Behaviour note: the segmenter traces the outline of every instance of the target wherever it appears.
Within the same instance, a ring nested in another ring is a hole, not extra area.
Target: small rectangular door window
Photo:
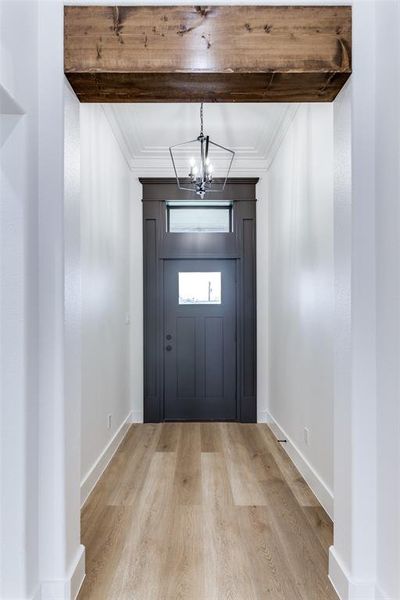
[[[179,304],[189,305],[210,304],[221,304],[221,272],[179,272]]]

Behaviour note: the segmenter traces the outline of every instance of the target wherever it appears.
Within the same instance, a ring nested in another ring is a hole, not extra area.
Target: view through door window
[[[179,272],[179,304],[221,304],[221,272]]]

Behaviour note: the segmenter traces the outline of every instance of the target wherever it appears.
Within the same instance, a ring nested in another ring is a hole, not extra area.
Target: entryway
[[[157,456],[163,452],[154,451],[154,457],[146,458],[144,454],[157,442],[146,438],[140,451],[142,463],[147,466],[137,498],[138,502],[134,515],[129,508],[127,519],[135,522],[135,528],[123,527],[129,534],[122,543],[128,555],[132,556],[134,564],[125,564],[121,556],[117,568],[119,578],[113,581],[120,595],[126,593],[119,585],[125,586],[129,571],[133,573],[134,593],[140,586],[141,572],[136,569],[137,561],[145,563],[151,553],[150,545],[154,542],[154,552],[157,557],[167,551],[168,558],[160,582],[166,581],[172,597],[180,594],[180,579],[185,577],[187,556],[190,551],[185,548],[182,554],[183,565],[178,557],[178,567],[167,564],[172,552],[171,539],[174,547],[179,545],[182,536],[181,529],[186,533],[193,520],[199,520],[200,529],[206,528],[211,533],[218,530],[218,524],[229,511],[230,501],[223,503],[222,515],[212,516],[208,522],[208,515],[197,509],[210,488],[210,481],[202,481],[208,477],[207,459],[201,455],[208,454],[206,449],[203,453],[201,445],[196,448],[196,441],[206,421],[239,421],[240,424],[218,423],[215,436],[221,439],[221,449],[209,452],[216,455],[216,464],[212,466],[210,480],[223,480],[224,468],[228,476],[227,495],[231,494],[233,506],[246,509],[264,507],[258,518],[267,531],[276,529],[283,539],[281,547],[273,541],[270,561],[274,563],[281,555],[291,555],[292,549],[293,527],[301,513],[285,514],[282,520],[292,522],[290,530],[285,532],[280,522],[279,511],[274,515],[273,504],[276,499],[274,491],[276,481],[283,478],[269,462],[263,463],[266,453],[265,448],[256,444],[257,433],[252,431],[250,440],[243,439],[242,424],[256,421],[257,416],[275,426],[275,439],[265,424],[262,430],[264,435],[271,435],[276,452],[281,452],[276,437],[294,451],[307,477],[307,463],[298,447],[301,443],[299,432],[304,433],[304,443],[301,447],[306,457],[310,456],[327,476],[328,485],[317,477],[316,488],[321,495],[329,513],[332,506],[331,482],[332,478],[331,443],[324,444],[318,436],[322,428],[315,427],[311,433],[313,444],[311,451],[304,447],[309,444],[310,432],[307,425],[314,417],[313,410],[307,410],[311,395],[313,404],[318,402],[318,389],[314,387],[315,379],[309,369],[311,359],[318,363],[313,340],[322,341],[322,364],[331,346],[330,327],[332,322],[330,308],[333,299],[332,272],[330,260],[332,246],[323,246],[318,238],[314,249],[309,252],[301,246],[296,256],[311,270],[311,295],[305,272],[300,262],[301,289],[295,290],[299,297],[299,303],[296,297],[285,316],[286,301],[291,298],[284,286],[287,281],[293,281],[297,275],[296,261],[292,259],[298,239],[307,237],[310,232],[312,237],[321,223],[320,231],[328,230],[328,237],[331,232],[314,205],[314,193],[322,182],[324,202],[319,204],[318,208],[322,206],[323,217],[330,214],[332,191],[330,175],[312,179],[310,187],[311,175],[307,180],[308,170],[304,168],[298,177],[301,181],[299,198],[295,196],[287,202],[286,189],[281,187],[287,165],[294,173],[296,166],[286,159],[291,155],[291,136],[285,137],[288,130],[295,132],[294,137],[300,139],[303,155],[315,161],[316,148],[326,150],[319,138],[314,145],[313,129],[319,120],[318,115],[300,111],[301,115],[294,126],[290,127],[294,117],[288,118],[286,128],[281,128],[272,135],[268,132],[273,157],[277,156],[283,139],[285,143],[282,153],[283,169],[270,179],[277,185],[271,197],[276,198],[282,196],[282,202],[274,202],[279,214],[271,213],[272,220],[276,218],[277,229],[270,232],[270,239],[275,240],[275,231],[279,232],[278,241],[284,242],[271,264],[274,268],[282,260],[282,279],[275,282],[274,290],[280,292],[280,304],[275,304],[276,297],[271,293],[273,316],[269,321],[272,329],[277,323],[284,335],[279,338],[275,334],[272,357],[261,363],[262,370],[269,370],[274,381],[275,373],[279,373],[279,383],[286,383],[286,369],[297,363],[304,375],[304,382],[293,378],[286,390],[281,385],[269,404],[264,397],[265,414],[257,414],[256,341],[256,250],[255,187],[257,180],[231,178],[223,195],[214,197],[216,202],[210,202],[201,195],[201,201],[210,204],[194,205],[199,201],[197,197],[179,193],[184,189],[176,180],[162,181],[158,176],[145,180],[140,180],[143,186],[143,228],[144,346],[144,419],[147,424],[134,428],[140,431],[157,431],[161,426],[154,423],[166,421],[200,421],[200,423],[185,423],[180,426],[176,447],[168,458]],[[253,72],[250,78],[253,88],[249,91],[251,100],[271,100],[277,93],[280,100],[302,100],[310,93],[310,99],[331,100],[347,78],[350,70],[348,47],[341,37],[341,26],[331,27],[338,19],[347,28],[349,13],[347,9],[342,12],[327,11],[328,19],[323,34],[329,42],[323,53],[325,58],[320,62],[305,97],[304,88],[299,90],[298,83],[307,87],[308,76],[304,70],[306,65],[310,66],[309,58],[302,56],[300,70],[293,78],[291,68],[283,73],[274,72],[267,82],[262,76],[261,81]],[[309,559],[309,549],[298,547],[300,557],[295,578],[288,585],[284,577],[279,576],[278,589],[285,589],[284,597],[290,594],[290,585],[298,598],[321,598],[325,594],[335,596],[327,579],[327,565],[317,560],[311,571],[307,566]],[[121,100],[113,86],[120,75],[113,73],[111,89],[104,95],[104,83],[109,75],[102,73],[103,48],[101,44],[97,48],[96,73],[94,77],[81,73],[77,74],[70,62],[67,72],[70,80],[82,100],[92,99],[98,101]],[[187,211],[200,210],[224,210],[229,213],[229,229],[220,231],[178,231],[173,229],[172,213],[185,207]],[[309,316],[312,310],[312,294],[319,297],[318,283],[314,268],[313,258],[327,265],[328,276],[323,287],[329,296],[327,319],[324,328],[319,321],[316,328],[318,334],[309,336]],[[136,36],[131,37],[130,27],[137,27],[137,15],[148,18],[146,10],[120,12],[117,8],[113,12],[114,28],[109,41],[112,45],[117,43],[124,47],[119,53],[123,63],[125,50]],[[260,30],[260,15],[248,10],[249,20],[244,24],[245,36],[242,30],[237,37],[237,43],[245,48],[254,32],[253,40],[270,34],[271,25],[267,24]],[[125,463],[129,479],[125,490],[129,496],[128,505],[135,504],[132,489],[131,475],[140,476],[141,465],[134,460],[136,446],[128,448],[126,456],[121,456],[122,449],[117,451],[116,458]],[[203,26],[203,21],[223,18],[223,11],[216,10],[216,14],[212,17],[213,11],[195,9],[195,22],[175,32],[181,39],[198,38],[192,32]],[[164,537],[162,530],[152,533],[152,526],[146,515],[147,506],[153,507],[150,517],[159,511],[169,513],[168,502],[164,505],[163,500],[168,495],[171,501],[172,511],[166,522],[172,526]],[[123,88],[119,88],[124,100],[148,100],[157,98],[147,90],[144,96],[138,89],[144,81],[134,72],[128,85],[129,95],[122,77]],[[306,333],[303,356],[296,351],[302,347],[301,342],[291,355],[295,359],[290,363],[286,349],[291,343],[286,333],[285,317],[289,317],[290,333]],[[198,580],[202,581],[204,576],[192,565],[189,569],[188,595],[203,599],[203,594],[210,595],[200,584],[196,592],[191,590]],[[251,544],[239,546],[240,556],[235,557],[231,571],[241,563],[257,562],[258,556]],[[257,572],[248,578],[248,586],[242,590],[240,582],[235,582],[234,590],[245,596],[263,597],[264,592],[257,591]],[[303,202],[302,190],[309,191],[304,207],[305,220],[299,224],[300,236],[292,229],[293,221],[297,226],[297,217],[293,209],[293,202]],[[329,357],[321,393],[325,405],[329,410],[333,386],[329,386],[332,365]],[[109,124],[122,152],[126,154],[127,139],[122,128],[119,134],[115,119],[111,118]],[[211,549],[216,576],[224,564],[224,555],[217,549],[213,549],[206,534],[204,544]],[[227,531],[241,520],[242,510],[232,510],[232,521],[224,521],[219,536],[227,538]],[[188,78],[198,93],[209,98],[210,90],[202,91],[202,85],[210,76],[205,70],[202,79]],[[116,448],[126,434],[126,428],[131,418],[129,414],[120,426],[112,441]],[[171,30],[175,27],[176,13],[170,24],[167,15],[161,15],[162,20],[168,23],[164,37],[168,48],[172,45]],[[196,556],[201,556],[203,543],[196,529],[191,548]],[[296,406],[290,406],[296,397],[295,385],[300,384],[301,402],[307,409],[298,411]],[[155,26],[152,31],[150,44],[154,50],[160,42],[160,32]],[[114,499],[107,503],[99,522],[107,522],[108,506],[120,506],[119,501]],[[143,518],[146,528],[141,539],[141,527],[137,528],[137,519],[143,507],[145,511]],[[176,94],[171,99],[181,99],[182,86],[187,78],[186,73],[175,90]],[[67,27],[67,42],[79,43],[82,31],[78,31],[76,40]],[[95,82],[97,97],[85,95],[88,91],[85,85]],[[277,493],[279,506],[289,504],[291,500]],[[232,91],[231,101],[241,98],[242,88]],[[146,576],[142,596],[150,592],[151,585]],[[309,22],[302,26],[302,34],[315,26]],[[235,87],[238,78],[228,76],[229,86]],[[214,99],[221,100],[227,94],[226,89],[222,93],[220,89]],[[272,165],[265,159],[267,147],[263,159],[265,173]],[[243,538],[250,537],[246,522],[243,526]],[[158,75],[154,78],[152,73],[148,80],[153,85],[157,85]],[[268,381],[262,392],[265,396],[272,387]],[[300,475],[294,470],[293,481],[302,482]],[[243,192],[245,186],[253,189],[248,198]],[[211,597],[216,594],[212,590],[219,587],[214,581],[211,585]],[[107,551],[107,541],[99,550],[100,554]],[[158,147],[160,156],[166,150],[164,144]],[[278,368],[275,372],[271,363],[277,358]],[[279,429],[279,422],[283,423],[289,434]],[[331,143],[332,134],[326,135],[327,147]],[[183,485],[183,500],[176,495]],[[263,181],[262,194],[270,193]],[[111,484],[114,490],[118,489],[120,480]],[[112,415],[107,415],[107,422],[111,429]],[[94,489],[94,496],[100,493],[101,485]],[[277,420],[267,412],[271,406]],[[92,519],[90,528],[93,532],[97,527]],[[313,21],[315,14],[311,12],[306,19]],[[306,506],[311,507],[317,501],[313,498]],[[150,40],[145,31],[145,48]],[[286,261],[286,251],[290,252],[291,260]],[[267,297],[261,293],[257,298],[262,301]],[[323,338],[328,330],[326,349]],[[111,12],[107,9],[105,13],[107,22]],[[332,166],[332,153],[326,164]],[[290,171],[289,176],[295,185],[296,180]],[[329,517],[323,512],[325,522],[329,524]],[[322,461],[318,455],[318,448],[322,449]],[[291,422],[291,415],[296,415],[296,423]],[[265,229],[262,233],[262,243],[267,234]],[[204,160],[200,172],[205,174]],[[77,24],[72,17],[72,30]],[[132,152],[132,161],[136,162],[136,155]],[[192,166],[188,175],[182,177],[192,177]],[[193,482],[195,498],[191,498]],[[286,62],[280,69],[289,69]],[[223,590],[216,593],[226,593],[226,583]],[[117,523],[113,528],[114,534],[118,529]],[[113,460],[110,468],[117,468]],[[127,164],[134,169],[128,157]],[[332,56],[332,43],[336,50]],[[168,571],[173,573],[170,582]],[[330,64],[324,62],[328,55]],[[266,313],[263,309],[260,314],[265,317]],[[213,182],[219,177],[214,173]],[[268,245],[274,250],[273,241]],[[296,313],[299,304],[301,314]],[[90,31],[84,26],[87,36]],[[207,51],[214,45],[210,42]],[[89,479],[94,469],[88,472]],[[198,56],[205,55],[203,49]],[[275,278],[275,271],[271,268],[271,272]],[[129,324],[129,313],[125,320]],[[182,473],[178,466],[182,462]],[[284,11],[286,17],[291,11]],[[147,479],[154,471],[154,477]],[[341,50],[337,53],[338,42]],[[140,139],[135,133],[134,140]],[[289,216],[284,212],[288,207]],[[88,37],[87,42],[90,47],[91,42]],[[207,169],[207,177],[212,173]],[[262,279],[266,280],[266,270]],[[292,92],[294,84],[297,91]],[[153,424],[151,429],[145,425]],[[297,74],[301,75],[296,83]],[[303,523],[308,527],[306,518]],[[283,15],[278,11],[279,19]],[[264,219],[264,225],[270,222]],[[310,222],[314,226],[308,229]],[[278,572],[274,566],[274,575]],[[329,125],[324,131],[329,132]],[[277,40],[274,34],[271,39]],[[105,114],[110,113],[104,108]],[[254,517],[247,515],[250,520]]]

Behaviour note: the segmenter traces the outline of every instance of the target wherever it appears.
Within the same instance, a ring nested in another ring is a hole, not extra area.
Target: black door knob
[[[171,345],[167,345],[166,348],[167,351],[171,351],[172,350],[172,346]]]
[[[171,334],[167,334],[166,337],[167,340],[171,340],[172,339],[172,335]]]

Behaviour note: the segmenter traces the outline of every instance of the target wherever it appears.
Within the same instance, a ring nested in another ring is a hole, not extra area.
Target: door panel
[[[233,420],[237,418],[236,399],[236,313],[235,260],[202,260],[164,260],[164,374],[164,419],[169,420]],[[219,277],[220,273],[221,288],[219,290]]]
[[[224,317],[207,317],[205,320],[205,347],[207,350],[205,354],[205,393],[206,397],[223,397],[224,393]]]
[[[193,398],[196,394],[196,319],[193,317],[184,317],[178,316],[176,319],[176,340],[175,344],[176,348],[176,393],[179,398]],[[170,357],[173,358],[175,354],[171,353]]]

